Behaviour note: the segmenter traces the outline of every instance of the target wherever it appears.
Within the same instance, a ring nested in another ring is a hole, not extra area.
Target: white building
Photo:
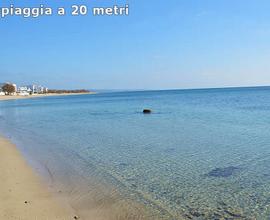
[[[17,92],[31,92],[32,90],[26,86],[21,86],[20,88],[19,86]]]
[[[35,84],[31,85],[28,85],[27,87],[30,91],[31,89],[31,91],[33,94],[38,93],[37,86],[38,85],[33,85]]]
[[[37,89],[38,93],[44,93],[44,87],[40,86],[38,86]]]
[[[20,88],[19,86],[17,92],[18,94],[19,95],[25,96],[30,95],[31,91],[32,93],[31,89],[26,86],[21,86]]]
[[[19,96],[29,96],[31,94],[29,92],[25,91],[21,91],[17,93]]]
[[[10,84],[13,85],[15,89],[15,94],[17,91],[17,85],[15,84]]]
[[[46,93],[48,92],[48,88],[44,87],[40,85],[36,85],[34,84],[32,85],[28,85],[27,88],[30,89],[33,94],[41,94]]]
[[[15,93],[11,94],[12,95],[17,95],[15,94],[22,95],[39,94],[47,93],[48,92],[48,88],[38,85],[35,84],[26,86],[21,86],[17,87],[17,85],[12,83],[6,82],[8,83],[0,83],[0,95],[5,95],[5,94],[2,89],[2,88],[5,84],[9,84],[13,85],[15,89]]]

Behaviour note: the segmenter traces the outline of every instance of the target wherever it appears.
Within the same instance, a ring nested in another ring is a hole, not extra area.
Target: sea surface
[[[265,87],[251,88],[204,89],[194,90],[149,91],[106,93],[90,95],[51,97],[0,102],[0,132],[13,141],[25,156],[30,164],[38,170],[55,190],[68,195],[73,206],[85,213],[90,209],[100,210],[100,215],[104,214],[103,210],[127,210],[133,206],[146,208],[145,215],[137,216],[136,212],[129,216],[111,216],[111,219],[211,219],[270,219],[270,87]],[[144,108],[152,109],[154,113],[146,115],[141,114]],[[123,204],[128,204],[126,209]]]

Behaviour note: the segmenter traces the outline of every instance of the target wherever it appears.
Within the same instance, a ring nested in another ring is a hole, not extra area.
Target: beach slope
[[[0,210],[0,219],[11,220],[62,220],[76,219],[72,209],[64,205],[56,198],[51,195],[33,171],[27,164],[22,156],[15,146],[5,139],[0,136]]]

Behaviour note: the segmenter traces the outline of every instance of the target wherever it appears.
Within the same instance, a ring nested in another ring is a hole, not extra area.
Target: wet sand
[[[6,139],[0,136],[0,212],[0,219],[13,220],[49,220],[47,219],[63,220],[76,219],[74,210],[59,199],[55,198],[48,190],[46,186],[42,183],[33,171],[24,160],[22,156],[15,146]]]
[[[91,182],[92,188],[79,182],[77,178],[73,178],[74,183],[70,183],[66,186],[52,188],[42,180],[37,171],[28,165],[23,156],[13,143],[0,135],[0,219],[13,220],[72,220],[76,219],[85,220],[149,220],[158,219],[146,210],[144,205],[135,202],[128,199],[123,199],[117,191],[118,190],[108,187],[104,187],[97,183]]]

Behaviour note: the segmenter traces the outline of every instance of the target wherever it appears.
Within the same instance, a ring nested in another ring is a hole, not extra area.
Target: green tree
[[[5,84],[2,88],[3,92],[7,93],[9,95],[15,92],[15,87],[11,84]]]

